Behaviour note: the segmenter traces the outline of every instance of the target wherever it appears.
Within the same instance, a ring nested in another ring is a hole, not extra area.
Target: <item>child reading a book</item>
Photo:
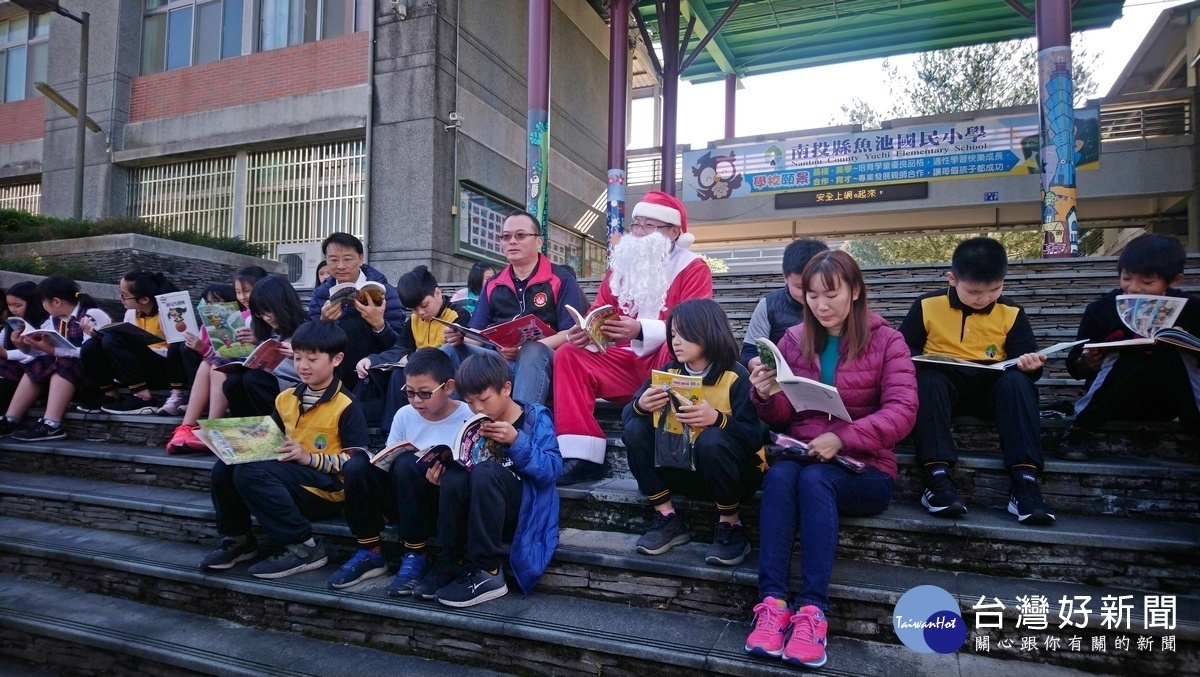
[[[474,263],[468,274],[467,286],[454,294],[450,300],[454,303],[458,303],[470,313],[474,312],[480,294],[484,285],[489,279],[497,274],[497,270],[494,265],[483,261]]]
[[[824,664],[830,579],[837,548],[840,516],[870,516],[883,511],[890,503],[897,470],[893,447],[910,432],[917,415],[917,393],[913,364],[902,336],[868,308],[866,285],[857,263],[843,251],[817,253],[803,271],[805,297],[804,322],[788,330],[777,347],[794,374],[836,387],[853,421],[847,422],[818,411],[795,411],[784,392],[774,392],[775,371],[761,364],[752,371],[752,402],[765,423],[809,445],[808,454],[774,461],[764,477],[760,529],[759,590],[762,602],[755,606],[753,628],[744,646],[748,653],[776,657],[790,663],[816,668]],[[793,607],[788,605],[788,580],[798,525],[799,529],[802,583]],[[866,465],[859,471],[835,460],[841,457]]]
[[[22,281],[5,290],[5,298],[8,317],[4,326],[0,328],[0,347],[3,358],[0,362],[0,402],[6,410],[17,387],[25,373],[23,362],[28,356],[17,348],[13,340],[14,333],[19,334],[27,327],[35,329],[43,326],[48,316],[42,304],[42,300],[36,284],[30,281]]]
[[[1087,391],[1075,406],[1075,422],[1064,434],[1057,455],[1065,460],[1087,460],[1089,452],[1091,432],[1110,420],[1162,421],[1177,418],[1186,431],[1200,434],[1200,415],[1195,384],[1200,382],[1197,354],[1161,343],[1102,351],[1078,346],[1067,357],[1067,367],[1073,377],[1087,380]],[[1118,260],[1118,288],[1090,304],[1085,311],[1076,336],[1094,343],[1132,339],[1137,337],[1118,317],[1116,297],[1122,294],[1141,294],[1188,299],[1174,326],[1200,337],[1200,300],[1175,288],[1182,283],[1186,260],[1184,248],[1176,238],[1158,234],[1145,234],[1129,241]]]
[[[785,248],[782,259],[784,286],[770,293],[757,304],[748,323],[741,348],[740,362],[750,370],[759,365],[756,342],[760,338],[767,338],[777,346],[786,330],[800,323],[803,318],[803,304],[802,273],[809,260],[818,253],[830,249],[824,242],[811,238],[802,238],[793,241]]]
[[[377,468],[365,452],[355,452],[343,467],[346,521],[358,542],[359,551],[329,579],[329,587],[336,589],[345,588],[367,579],[387,573],[387,563],[380,550],[380,535],[386,519],[397,524],[405,551],[399,572],[387,589],[389,595],[396,597],[409,595],[430,570],[426,544],[439,517],[437,507],[438,487],[425,480],[426,468],[417,463],[419,452],[404,453],[394,459],[389,470]],[[387,442],[387,447],[407,441],[419,450],[439,445],[452,446],[461,427],[473,414],[468,406],[449,397],[455,388],[453,365],[450,356],[434,348],[421,348],[412,354],[404,371],[405,380],[402,387],[410,403],[395,413]],[[452,580],[452,576],[431,589],[430,594]],[[444,564],[438,571],[449,571]],[[448,549],[444,555],[451,560]]]
[[[474,413],[487,415],[492,421],[483,425],[483,436],[498,445],[497,458],[479,463],[468,471],[454,464],[434,464],[427,475],[427,481],[439,486],[439,539],[454,552],[464,552],[463,572],[449,583],[435,591],[435,598],[443,605],[466,608],[504,595],[509,591],[501,570],[504,538],[511,536],[509,561],[518,585],[524,594],[529,594],[547,567],[557,545],[559,500],[555,483],[563,465],[549,411],[540,404],[514,401],[509,365],[500,354],[491,352],[469,356],[456,372],[456,387]]]
[[[270,414],[275,399],[281,391],[299,382],[290,354],[291,350],[290,340],[299,326],[308,321],[307,314],[295,289],[284,277],[272,275],[264,278],[255,284],[249,299],[251,341],[257,346],[270,339],[281,342],[281,350],[286,358],[270,372],[260,369],[235,368],[227,374],[223,389],[231,415],[238,417]]]
[[[249,573],[257,578],[275,579],[323,567],[328,561],[323,545],[313,537],[310,520],[328,519],[341,511],[343,499],[342,466],[349,459],[344,450],[353,447],[365,448],[369,441],[361,407],[334,376],[335,367],[342,361],[347,337],[340,327],[328,322],[309,322],[301,325],[292,338],[295,366],[302,383],[279,394],[272,416],[284,433],[288,441],[277,449],[279,460],[228,465],[218,459],[212,470],[211,494],[222,542],[201,562],[201,570],[224,570],[258,555],[257,541],[251,530],[252,515],[273,542],[284,545],[282,551],[249,567]]]
[[[656,467],[656,435],[673,394],[648,379],[623,411],[623,438],[631,471],[654,511],[652,527],[636,542],[637,552],[657,556],[691,540],[688,526],[671,501],[671,492],[714,501],[720,515],[712,544],[706,551],[707,564],[731,567],[741,563],[751,548],[739,515],[741,501],[753,496],[761,484],[764,431],[749,398],[751,388],[748,371],[738,362],[737,344],[721,306],[711,299],[693,299],[676,306],[669,315],[667,343],[673,359],[661,368],[665,372],[702,377],[702,397],[697,403],[677,406],[679,423],[698,432],[691,443],[695,470]]]
[[[12,439],[22,441],[44,441],[66,438],[61,422],[67,407],[78,388],[90,385],[80,360],[81,347],[94,343],[89,334],[89,329],[108,323],[110,319],[74,281],[60,273],[46,277],[38,285],[38,295],[47,316],[40,327],[29,327],[11,335],[14,349],[24,354],[20,358],[24,371],[0,427],[0,433],[11,433]],[[26,412],[44,391],[47,395],[47,404],[43,417],[21,429],[17,428]],[[24,336],[35,329],[49,330],[66,339],[70,346],[56,345],[47,337]]]

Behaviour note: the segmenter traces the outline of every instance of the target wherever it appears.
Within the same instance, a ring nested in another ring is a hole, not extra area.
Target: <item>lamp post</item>
[[[76,117],[77,121],[75,150],[73,218],[82,219],[85,151],[85,132],[87,117],[88,50],[90,14],[82,11],[78,17],[60,6],[58,0],[12,0],[15,4],[33,13],[53,12],[79,23],[81,27],[80,46],[78,107]]]

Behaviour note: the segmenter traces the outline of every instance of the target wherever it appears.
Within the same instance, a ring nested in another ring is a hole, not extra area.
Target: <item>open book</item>
[[[760,338],[755,341],[761,362],[766,368],[776,370],[776,385],[771,392],[771,396],[782,391],[796,411],[820,411],[848,422],[852,420],[836,388],[813,380],[794,375],[775,344],[766,338]]]
[[[270,416],[233,418],[199,421],[200,429],[196,431],[197,437],[216,455],[227,464],[236,464],[279,459],[280,455],[274,450],[286,441],[284,434]]]
[[[470,338],[484,345],[499,348],[512,348],[517,347],[529,341],[539,340],[557,333],[537,316],[527,314],[519,316],[506,322],[489,327],[481,331],[472,329],[437,318],[432,320],[450,327]]]
[[[911,359],[916,362],[932,363],[1001,371],[1017,365],[1019,357],[1011,358],[1003,361],[991,363],[982,363],[946,355],[929,353],[915,356]],[[1077,346],[1086,343],[1086,339],[1076,341],[1060,342],[1042,350],[1037,351],[1037,354],[1048,356]]]
[[[41,337],[46,339],[54,348],[67,349],[69,350],[79,348],[70,342],[66,337],[55,330],[51,329],[34,329],[22,333],[22,337],[28,339]]]
[[[11,332],[17,332],[24,331],[28,325],[22,318],[13,316],[13,317],[6,318],[5,323],[10,331]]]
[[[218,356],[224,359],[245,359],[255,350],[253,345],[241,343],[237,338],[237,330],[246,326],[240,307],[236,302],[220,303],[207,303],[201,302],[198,308],[199,317]]]
[[[684,426],[677,420],[676,407],[695,404],[703,400],[703,377],[684,374],[680,374],[657,370],[651,370],[651,387],[663,389],[673,397],[675,406],[665,408],[667,419],[664,426],[668,433],[683,434]],[[695,435],[699,432],[697,428]]]
[[[239,368],[248,369],[260,369],[272,373],[286,358],[282,350],[282,343],[276,339],[267,339],[258,345],[246,358],[236,360],[213,368],[223,373],[229,373]]]
[[[493,420],[483,414],[477,414],[463,423],[451,445],[433,445],[422,449],[408,441],[400,441],[370,456],[371,464],[387,471],[399,456],[406,453],[418,454],[416,462],[421,467],[427,469],[440,462],[449,468],[455,464],[469,470],[479,463],[492,459],[502,460],[503,456],[499,444],[482,436],[482,425]]]
[[[385,298],[386,290],[383,284],[373,281],[365,281],[360,285],[355,282],[346,282],[333,285],[329,291],[329,302],[333,304],[340,303],[346,304],[357,298],[362,304],[380,305]]]
[[[108,324],[98,328],[96,331],[101,334],[112,333],[122,334],[132,338],[141,343],[148,346],[164,342],[164,338],[145,330],[133,323],[123,321]]]
[[[199,337],[199,328],[188,291],[179,291],[155,296],[158,305],[161,330],[165,339],[169,343],[177,343],[185,341],[185,334],[190,333]]]
[[[385,362],[371,366],[369,369],[374,371],[385,372],[389,372],[398,369],[403,369],[407,364],[409,355],[405,355],[395,362]]]
[[[617,309],[610,304],[606,304],[593,309],[586,316],[582,316],[574,307],[567,305],[567,310],[577,325],[588,335],[590,342],[587,349],[595,352],[604,353],[613,342],[603,334],[602,329],[605,322],[618,314]]]
[[[1084,349],[1107,349],[1151,345],[1157,342],[1162,342],[1186,349],[1200,352],[1200,339],[1186,331],[1173,326],[1188,303],[1188,298],[1146,295],[1118,295],[1116,299],[1118,315],[1126,326],[1140,337],[1126,340],[1085,344]]]

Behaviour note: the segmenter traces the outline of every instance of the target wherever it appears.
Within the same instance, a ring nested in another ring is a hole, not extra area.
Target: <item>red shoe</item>
[[[826,641],[828,622],[820,609],[812,605],[806,605],[792,616],[792,631],[783,652],[783,662],[813,668],[821,667],[827,662]]]
[[[780,657],[783,652],[785,631],[794,615],[785,600],[768,597],[754,607],[753,629],[745,642],[745,649],[748,654],[772,657]]]
[[[166,446],[166,450],[168,454],[184,454],[207,451],[207,447],[197,436],[195,432],[200,426],[192,426],[181,424],[175,428],[174,432],[171,439]]]

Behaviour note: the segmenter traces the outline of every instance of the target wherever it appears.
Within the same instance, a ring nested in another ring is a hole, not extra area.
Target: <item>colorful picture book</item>
[[[283,349],[283,344],[276,339],[268,339],[260,343],[245,359],[236,359],[230,362],[214,367],[215,370],[225,373],[229,373],[237,369],[259,369],[272,373],[286,358]]]
[[[665,408],[667,419],[664,425],[667,432],[678,434],[683,434],[684,426],[677,420],[676,407],[695,404],[703,400],[703,377],[653,370],[651,374],[651,388],[662,388],[674,398],[674,406]],[[697,429],[692,431],[693,436],[699,433]]]
[[[216,455],[227,464],[236,464],[272,460],[277,460],[280,456],[275,450],[286,441],[284,434],[270,416],[231,418],[199,421],[200,429],[196,431],[197,436]]]
[[[329,302],[333,304],[340,303],[347,304],[358,298],[360,303],[378,306],[383,302],[386,294],[386,289],[383,284],[373,281],[366,281],[361,284],[350,282],[336,284],[329,289]]]
[[[237,339],[237,330],[246,326],[245,320],[238,304],[234,302],[220,303],[207,303],[201,302],[198,307],[198,315],[218,356],[228,360],[245,359],[252,353],[255,346],[242,343]]]
[[[190,296],[186,290],[155,296],[158,305],[160,326],[163,336],[168,343],[175,343],[184,342],[188,333],[199,337],[199,328],[193,308]]]
[[[1157,342],[1167,343],[1185,349],[1200,352],[1200,338],[1174,325],[1183,311],[1187,303],[1187,298],[1147,295],[1119,295],[1116,300],[1117,312],[1124,325],[1141,338],[1086,344],[1083,348],[1100,350],[1152,345]]]
[[[852,420],[836,388],[810,379],[795,376],[774,343],[765,338],[759,338],[756,342],[760,359],[763,365],[776,371],[776,384],[771,391],[771,396],[782,391],[796,411],[819,411],[848,422]]]
[[[590,341],[588,349],[594,352],[605,352],[612,342],[602,331],[605,321],[618,315],[618,310],[609,304],[592,309],[586,316],[581,316],[579,312],[570,305],[566,306],[567,310],[577,325],[587,334]]]
[[[437,318],[433,318],[434,321],[450,327],[483,345],[498,348],[515,348],[529,341],[539,340],[557,333],[542,320],[533,315],[521,315],[509,321],[489,327],[481,331],[472,329]]]
[[[1019,356],[1002,361],[990,363],[977,362],[947,355],[929,353],[915,356],[911,359],[915,362],[921,362],[1001,371],[1017,365]],[[1086,343],[1086,339],[1076,341],[1060,342],[1042,350],[1037,351],[1037,354],[1048,356],[1062,351],[1069,350],[1076,346]]]
[[[482,425],[493,421],[484,414],[476,414],[465,422],[459,430],[452,445],[433,445],[422,449],[407,440],[395,443],[370,456],[371,463],[382,470],[388,470],[399,456],[408,453],[418,454],[416,463],[427,470],[437,463],[450,467],[455,464],[469,470],[476,465],[490,459],[503,460],[501,445],[482,436]]]

